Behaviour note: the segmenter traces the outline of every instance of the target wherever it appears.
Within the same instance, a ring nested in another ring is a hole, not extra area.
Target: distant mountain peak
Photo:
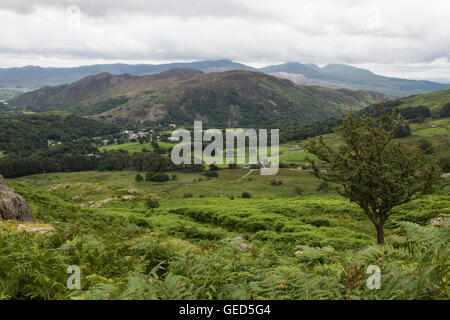
[[[375,74],[368,70],[343,64],[329,64],[321,68],[316,66],[290,62],[283,64],[269,66],[261,69],[261,71],[294,81],[295,83],[305,85],[314,85],[331,88],[345,88],[355,90],[359,89],[380,92],[387,94],[393,97],[401,97],[408,96],[412,94],[420,94],[443,90],[450,88],[450,84],[435,83],[430,81],[420,81],[386,77]]]
[[[374,75],[371,71],[364,69],[348,65],[344,64],[329,64],[320,69],[322,69],[324,71],[336,71],[355,72],[365,73],[369,74]]]
[[[169,70],[155,75],[155,77],[156,77],[160,79],[164,78],[181,77],[191,76],[196,75],[203,74],[205,73],[199,70],[187,68],[176,68]]]
[[[444,84],[428,81],[420,81],[386,77],[375,74],[368,70],[343,64],[331,64],[321,67],[310,63],[304,64],[300,62],[293,61],[277,65],[272,65],[258,69],[227,59],[199,61],[184,63],[170,63],[157,65],[143,64],[130,65],[121,63],[111,64],[103,64],[70,68],[48,68],[33,66],[29,66],[21,68],[0,68],[0,88],[25,88],[32,89],[74,82],[88,76],[96,75],[106,72],[113,75],[129,74],[131,76],[158,74],[165,72],[169,72],[166,76],[181,74],[186,71],[169,71],[173,69],[187,69],[196,70],[206,73],[236,70],[257,71],[289,79],[298,84],[321,86],[331,88],[345,88],[355,90],[359,89],[380,92],[395,97],[400,97],[431,92],[450,88],[450,84]]]

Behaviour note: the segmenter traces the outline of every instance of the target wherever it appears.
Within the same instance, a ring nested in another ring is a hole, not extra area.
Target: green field
[[[208,180],[202,173],[168,173],[177,175],[177,180],[162,183],[150,182],[136,182],[134,178],[137,172],[132,171],[110,172],[92,172],[62,173],[35,175],[17,179],[19,181],[24,181],[29,185],[36,188],[44,188],[57,185],[63,186],[67,183],[78,184],[91,183],[109,187],[107,193],[102,192],[99,196],[106,196],[111,191],[109,195],[114,196],[114,191],[126,188],[137,188],[144,194],[153,193],[165,198],[180,198],[186,193],[191,193],[195,196],[216,197],[240,196],[242,192],[248,191],[256,198],[280,197],[285,198],[294,196],[293,187],[298,184],[302,186],[306,192],[315,191],[320,181],[307,171],[295,171],[288,169],[280,169],[276,177],[260,175],[258,170],[254,171],[244,179],[240,179],[249,172],[239,169],[225,169],[219,171],[219,177]],[[69,192],[64,188],[65,195],[76,196],[77,192],[89,194],[92,190],[88,189],[84,191],[72,187]],[[270,182],[274,178],[283,182],[282,186],[270,187]]]
[[[412,126],[413,134],[418,136],[427,137],[444,138],[450,135],[450,118],[443,118],[445,119],[433,120],[429,120],[422,124],[413,124]]]
[[[421,105],[426,106],[434,112],[436,112],[442,108],[446,103],[450,102],[450,90],[442,90],[426,94],[414,95],[401,99],[402,103],[402,106],[419,106]]]
[[[312,160],[317,158],[312,154],[304,151],[293,151],[291,152],[287,151],[280,156],[280,162],[287,163],[304,163],[309,162],[306,160],[310,159]]]
[[[315,159],[315,156],[309,153],[302,151],[288,151],[288,149],[292,147],[299,146],[299,144],[291,143],[280,145],[279,150],[280,158],[280,162],[287,163],[306,163],[307,156],[310,159]],[[141,144],[137,142],[128,143],[117,145],[101,147],[100,150],[105,150],[109,151],[114,150],[124,150],[131,153],[142,152],[142,149],[153,150],[153,146],[149,143]],[[167,149],[176,145],[177,144],[162,142],[158,142],[159,146]],[[227,168],[226,159],[224,155],[222,164],[217,164],[221,168]],[[249,160],[249,153],[247,148],[245,157],[245,161],[248,162]],[[269,157],[271,153],[271,149],[269,146],[267,150]],[[237,162],[236,151],[235,149],[235,162]],[[259,148],[256,153],[259,154]],[[206,161],[209,159],[203,159]]]
[[[154,149],[152,145],[149,143],[140,144],[139,142],[130,142],[130,143],[101,147],[100,150],[104,150],[108,151],[115,150],[124,150],[130,152],[128,153],[142,152],[143,149],[152,150]],[[174,146],[175,144],[164,142],[158,142],[158,145],[163,148],[167,149]]]
[[[411,135],[407,137],[395,139],[393,140],[403,144],[409,148],[413,148],[418,147],[420,142],[425,139],[432,143],[432,144],[436,151],[432,155],[433,157],[446,156],[450,153],[450,146],[449,142],[450,136],[450,119],[446,118],[442,119],[427,118],[423,123],[410,123]],[[323,138],[326,143],[336,147],[342,144],[343,140],[338,135],[334,134],[329,134],[323,135]],[[281,159],[289,154],[285,154],[280,157]],[[298,162],[302,160],[299,154]],[[283,160],[282,162],[287,162],[287,160]]]

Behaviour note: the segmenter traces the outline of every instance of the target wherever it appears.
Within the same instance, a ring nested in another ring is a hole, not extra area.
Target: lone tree
[[[328,170],[320,170],[318,162],[311,160],[315,175],[323,180],[339,184],[338,192],[360,206],[376,228],[378,244],[384,244],[384,225],[391,214],[391,208],[408,202],[430,192],[439,175],[437,163],[429,160],[419,148],[412,150],[406,148],[398,142],[393,141],[396,131],[403,122],[396,110],[390,117],[383,109],[381,118],[375,119],[362,116],[349,112],[335,132],[343,138],[344,144],[334,148],[326,144],[321,137],[306,143],[307,149],[317,157]]]

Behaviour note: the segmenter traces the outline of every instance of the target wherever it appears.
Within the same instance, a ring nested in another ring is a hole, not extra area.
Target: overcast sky
[[[380,74],[407,78],[450,79],[450,0],[389,0],[385,1],[337,0],[188,0],[0,0],[0,67],[32,65],[51,66],[73,66],[97,63],[155,63],[220,59],[229,59],[255,66],[291,61],[316,64],[343,63],[363,67]]]

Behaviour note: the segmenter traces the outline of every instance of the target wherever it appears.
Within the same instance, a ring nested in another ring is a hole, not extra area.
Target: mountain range
[[[386,94],[363,90],[333,89],[314,86],[306,86],[298,85],[291,81],[260,72],[240,70],[205,73],[196,69],[176,68],[160,73],[140,76],[125,74],[102,73],[84,78],[73,83],[56,86],[49,86],[23,94],[9,102],[8,107],[16,106],[28,111],[40,112],[58,110],[68,111],[79,115],[121,123],[133,121],[163,121],[181,124],[192,124],[194,120],[203,120],[205,124],[222,126],[257,125],[285,122],[302,122],[319,120],[342,115],[347,108],[359,109],[377,102],[387,101],[391,98]]]
[[[367,70],[342,64],[331,64],[323,67],[319,67],[313,64],[305,64],[293,62],[277,65],[273,65],[258,69],[228,60],[219,60],[215,61],[203,61],[184,63],[173,63],[156,65],[144,64],[133,65],[127,64],[110,64],[86,66],[67,68],[45,68],[33,66],[17,68],[0,68],[0,88],[24,88],[33,89],[70,83],[86,77],[105,72],[116,74],[145,75],[164,72],[176,68],[186,68],[198,70],[206,73],[236,70],[257,71],[288,79],[298,84],[320,86],[330,88],[344,88],[356,90],[369,90],[384,93],[393,97],[403,97],[415,94],[427,93],[440,90],[450,89],[450,84],[444,84],[422,80],[408,80],[377,75]]]

